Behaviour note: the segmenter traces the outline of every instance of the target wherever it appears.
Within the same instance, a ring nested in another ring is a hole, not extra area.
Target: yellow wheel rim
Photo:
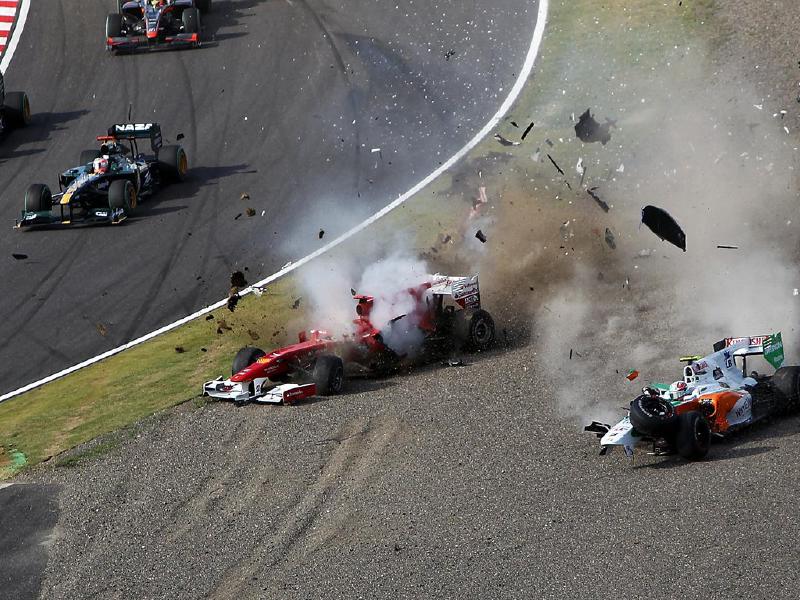
[[[185,152],[181,151],[179,161],[179,172],[181,176],[185,176],[188,171],[188,160],[186,156]]]

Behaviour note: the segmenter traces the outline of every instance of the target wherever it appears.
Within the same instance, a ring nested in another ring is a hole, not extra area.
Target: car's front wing
[[[203,395],[219,400],[227,400],[239,404],[252,402],[272,404],[292,404],[302,399],[315,396],[317,392],[315,384],[298,384],[290,383],[273,386],[269,379],[257,379],[251,383],[247,382],[233,382],[229,380],[224,380],[220,378],[207,382],[203,386]]]
[[[134,36],[108,37],[106,41],[106,48],[110,51],[120,51],[155,50],[178,47],[200,47],[200,41],[199,34],[195,33],[179,33],[181,34],[170,35],[160,40],[151,40],[144,35]]]

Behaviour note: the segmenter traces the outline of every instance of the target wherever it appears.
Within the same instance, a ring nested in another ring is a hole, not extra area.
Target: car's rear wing
[[[431,285],[430,292],[435,294],[448,295],[452,296],[453,300],[464,308],[475,309],[480,309],[480,296],[478,279],[478,275],[463,277],[465,276],[447,276],[439,274],[430,276]]]
[[[714,352],[736,345],[740,346],[733,353],[734,356],[738,356],[745,357],[753,355],[763,355],[767,362],[777,369],[781,366],[784,360],[784,352],[781,332],[771,334],[738,338],[726,338],[714,344]]]
[[[163,144],[160,125],[156,123],[125,123],[112,125],[108,130],[108,136],[102,136],[97,139],[106,139],[111,138],[119,140],[129,140],[150,139],[152,151],[157,153]]]

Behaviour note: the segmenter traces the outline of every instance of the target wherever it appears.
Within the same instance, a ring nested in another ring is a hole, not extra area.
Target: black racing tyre
[[[106,26],[106,38],[115,38],[122,37],[123,22],[123,18],[122,14],[117,13],[116,14],[112,13],[107,15]],[[120,2],[119,12],[121,13],[121,6],[122,2]]]
[[[341,358],[331,355],[323,355],[316,359],[313,371],[312,378],[316,386],[317,394],[323,396],[333,395],[340,393],[343,387],[344,377],[344,370]]]
[[[202,13],[210,13],[212,6],[212,0],[195,0],[194,4],[197,9]]]
[[[129,0],[117,0],[118,13],[122,13],[123,12],[123,8],[124,4]]]
[[[800,366],[788,366],[777,369],[772,378],[772,383],[775,389],[780,396],[781,404],[783,404],[787,412],[793,412],[800,409]]]
[[[27,212],[43,212],[52,210],[52,194],[47,185],[41,184],[31,184],[26,191],[24,203],[24,210]]]
[[[29,100],[25,92],[9,92],[5,94],[4,103],[4,115],[11,126],[16,128],[25,127],[31,122],[31,112]]]
[[[126,179],[119,179],[112,182],[109,188],[108,197],[108,201],[109,207],[113,210],[121,208],[124,210],[126,215],[131,214],[136,207],[137,203],[137,196],[135,187],[132,182]]]
[[[674,430],[677,419],[673,406],[668,400],[647,394],[643,394],[631,401],[629,418],[634,429],[643,434],[655,437],[665,437],[670,435]]]
[[[480,309],[474,312],[466,318],[459,316],[460,322],[458,325],[459,331],[458,335],[465,349],[472,351],[485,351],[491,346],[495,339],[495,325],[492,317],[487,311]]]
[[[263,350],[253,347],[244,347],[239,350],[234,358],[232,365],[232,376],[254,363],[260,358],[265,356],[266,354]]]
[[[185,180],[188,174],[188,159],[185,151],[181,145],[171,145],[161,148],[158,159],[159,171],[163,181],[167,183],[172,182],[181,182]]]
[[[80,160],[79,165],[83,166],[93,162],[95,159],[101,157],[99,149],[83,150],[80,155]]]
[[[685,459],[693,461],[702,459],[706,456],[710,448],[711,436],[711,430],[708,422],[704,416],[698,411],[689,411],[678,416],[677,425],[677,430],[675,438],[675,448],[679,455]]]
[[[183,23],[184,33],[191,34],[199,33],[200,29],[200,12],[195,8],[188,8],[183,10],[181,17],[182,23]]]

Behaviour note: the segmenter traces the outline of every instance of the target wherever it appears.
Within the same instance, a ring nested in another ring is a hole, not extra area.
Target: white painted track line
[[[464,147],[425,178],[388,205],[364,221],[324,246],[244,290],[240,295],[250,294],[254,287],[261,287],[280,278],[335,247],[361,231],[405,202],[458,162],[497,126],[516,100],[528,79],[539,51],[544,34],[549,5],[549,0],[539,0],[539,8],[532,40],[520,73],[508,96],[491,119]],[[152,339],[190,321],[227,305],[227,298],[125,344],[13,391],[3,394],[0,398],[2,402],[34,389]],[[24,0],[12,41],[2,62],[2,70],[5,70],[14,50],[26,18],[29,0]]]
[[[24,28],[27,18],[30,4],[30,0],[22,0],[16,10],[18,11],[16,22],[9,45],[5,49],[0,66],[0,72],[5,73],[12,59],[15,52]],[[3,397],[0,397],[1,402]]]

